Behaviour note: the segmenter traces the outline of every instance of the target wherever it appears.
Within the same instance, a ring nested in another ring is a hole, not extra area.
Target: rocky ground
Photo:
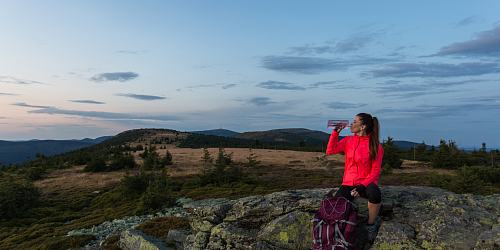
[[[139,217],[129,217],[104,223],[91,229],[74,230],[67,235],[81,233],[97,235],[98,240],[90,244],[88,249],[96,246],[108,236],[120,233],[126,229],[158,216],[180,216],[189,218],[192,228],[191,232],[181,232],[182,236],[178,237],[171,236],[169,240],[175,242],[177,247],[188,250],[195,249],[303,249],[312,248],[311,239],[312,225],[311,221],[321,202],[332,189],[310,189],[306,190],[291,190],[260,196],[247,197],[235,200],[221,199],[211,199],[189,202],[185,201],[183,207],[174,207],[159,214]],[[380,227],[379,234],[373,245],[365,242],[363,229],[368,217],[367,202],[364,198],[358,198],[354,201],[358,224],[355,231],[358,240],[357,249],[500,249],[500,195],[485,196],[465,194],[456,194],[436,188],[424,187],[398,187],[382,186],[383,205],[379,217]],[[147,241],[143,236],[140,243],[129,243],[137,249]],[[122,241],[129,240],[124,236],[138,233],[128,229],[122,236]],[[160,244],[151,249],[170,249]],[[173,234],[180,232],[171,229]]]

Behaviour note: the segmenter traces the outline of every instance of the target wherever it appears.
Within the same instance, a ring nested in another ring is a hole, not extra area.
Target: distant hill
[[[81,140],[73,140],[71,141],[76,141],[87,142],[96,144],[108,139],[114,136],[101,136],[103,137],[99,137],[95,139],[86,138]]]
[[[36,152],[47,156],[51,156],[94,145],[111,137],[109,136],[105,136],[94,139],[72,140],[41,140],[19,141],[14,142],[10,141],[0,141],[0,161],[5,164],[14,163],[12,164],[25,162],[28,156],[32,159],[35,159]]]
[[[232,130],[220,129],[216,129],[212,130],[196,131],[189,132],[192,133],[207,135],[213,135],[217,136],[230,137],[239,134],[238,132],[230,131]]]
[[[76,150],[86,147],[93,149],[120,145],[137,140],[144,137],[153,136],[164,133],[173,133],[177,135],[184,135],[180,142],[179,147],[202,147],[208,145],[218,145],[222,144],[228,147],[254,144],[257,139],[260,144],[266,145],[285,146],[296,146],[302,139],[306,145],[321,146],[327,143],[330,137],[329,133],[301,128],[286,128],[284,129],[275,129],[267,131],[261,131],[240,133],[225,129],[219,129],[182,133],[174,130],[164,129],[138,129],[125,131],[115,136],[105,136],[94,139],[87,138],[80,140],[42,140],[20,141],[0,141],[0,161],[5,164],[14,163],[22,163],[26,161],[27,156],[34,160],[36,152],[47,156],[51,156]],[[421,143],[405,141],[394,141],[394,144],[400,148],[405,150]],[[342,135],[339,139],[345,138]]]
[[[232,138],[237,138],[251,140],[255,141],[256,140],[263,144],[269,144],[287,146],[296,146],[299,141],[303,140],[306,145],[320,146],[326,141],[324,140],[318,139],[304,135],[304,133],[307,134],[308,132],[301,130],[289,130],[285,129],[281,131],[277,130],[264,131],[256,132],[247,132],[239,134],[232,136]],[[291,132],[282,132],[284,131],[293,131]]]

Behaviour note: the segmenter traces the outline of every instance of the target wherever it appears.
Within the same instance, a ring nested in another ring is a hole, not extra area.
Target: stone
[[[163,240],[155,238],[151,236],[146,235],[140,231],[135,229],[128,229],[122,233],[119,241],[118,242],[118,246],[124,250],[174,250],[173,248],[169,247],[165,244]]]
[[[167,242],[172,241],[173,244],[175,245],[176,249],[183,250],[184,248],[184,243],[190,233],[188,230],[180,230],[171,229],[168,233],[168,237],[165,239]]]
[[[312,247],[312,224],[311,220],[313,220],[315,215],[309,212],[295,211],[279,217],[266,225],[259,233],[258,240],[270,243],[271,244],[279,249],[306,249],[307,245]]]

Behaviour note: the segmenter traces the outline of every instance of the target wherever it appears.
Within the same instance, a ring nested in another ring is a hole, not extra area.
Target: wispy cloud
[[[377,110],[376,113],[381,114],[388,114],[395,115],[395,114],[417,118],[432,118],[436,117],[457,116],[462,116],[470,112],[475,112],[494,109],[500,109],[500,102],[496,103],[492,102],[480,101],[475,102],[454,104],[444,105],[430,105],[424,104],[413,107],[407,108],[388,108]]]
[[[482,32],[477,35],[477,38],[469,41],[463,42],[454,43],[445,47],[441,48],[439,52],[429,56],[441,56],[454,55],[472,57],[498,57],[500,54],[500,26],[491,30]]]
[[[451,87],[463,85],[484,82],[488,80],[483,80],[471,79],[473,80],[453,81],[429,81],[425,83],[417,84],[401,84],[397,81],[388,81],[384,83],[378,84],[382,86],[374,88],[373,92],[381,94],[383,96],[387,96],[405,99],[408,98],[412,98],[425,95],[434,94],[440,94],[453,92],[457,92],[457,90],[449,89]]]
[[[227,89],[236,87],[236,84],[229,84],[222,86],[223,89]]]
[[[136,73],[132,72],[115,72],[113,73],[102,73],[94,76],[89,79],[90,80],[95,82],[114,81],[124,82],[132,80],[140,76]]]
[[[269,101],[272,99],[265,97],[255,97],[248,100],[247,99],[247,103],[258,106],[263,106],[274,103],[276,102]]]
[[[34,108],[37,108],[37,110],[31,110],[27,113],[38,114],[63,115],[79,116],[82,117],[103,119],[118,120],[125,120],[129,119],[134,120],[142,120],[165,121],[179,121],[185,119],[179,116],[163,115],[134,114],[116,113],[111,112],[91,111],[87,111],[69,110],[61,109],[53,107],[45,106],[38,106],[30,105],[23,103],[17,103],[12,105]]]
[[[146,51],[134,51],[120,50],[121,51],[117,51],[114,53],[118,53],[131,54],[142,54],[148,52]]]
[[[303,46],[293,47],[289,48],[288,54],[307,55],[314,55],[330,53],[336,53],[340,54],[345,53],[357,51],[365,47],[370,43],[383,34],[383,32],[361,32],[353,35],[348,38],[338,42],[329,42],[329,44],[335,44],[333,45],[315,46],[314,44],[310,45],[308,44]]]
[[[159,100],[166,99],[166,97],[157,96],[149,95],[141,95],[129,93],[130,94],[123,94],[119,93],[121,94],[117,94],[115,95],[120,96],[132,98],[140,100],[150,101],[155,100]]]
[[[37,81],[21,79],[15,77],[7,76],[0,76],[0,82],[16,84],[24,85],[39,84],[47,84]]]
[[[50,108],[50,106],[41,106],[33,105],[29,105],[25,103],[19,102],[21,103],[15,103],[11,105],[23,107],[38,108]]]
[[[396,63],[387,65],[387,69],[373,70],[362,73],[362,76],[381,77],[393,77],[397,78],[414,77],[439,77],[437,78],[448,77],[475,76],[493,73],[500,73],[500,67],[498,63],[489,63],[473,62],[471,63],[452,64],[436,63]]]
[[[357,58],[349,60],[339,59],[331,59],[315,57],[305,57],[283,56],[266,56],[261,59],[262,67],[270,70],[287,73],[297,73],[309,75],[332,71],[344,71],[353,66],[385,63],[390,62],[394,62],[394,60],[381,58]]]
[[[68,100],[71,102],[81,103],[92,104],[106,104],[103,102],[96,101],[90,100]]]
[[[367,105],[368,104],[360,103],[355,103],[337,102],[327,102],[325,103],[321,103],[324,105],[328,108],[333,109],[344,109],[357,108],[362,107]]]
[[[470,16],[458,22],[455,27],[464,27],[482,20],[479,16]]]
[[[185,89],[191,89],[208,88],[220,87],[223,89],[227,89],[232,88],[238,86],[235,84],[228,84],[220,83],[216,83],[214,84],[203,84],[193,85],[185,87]],[[181,91],[183,89],[177,89],[177,91]]]
[[[291,83],[282,82],[272,81],[268,81],[266,82],[262,82],[256,85],[257,87],[266,88],[264,89],[283,90],[306,90],[306,88],[304,87],[295,85]]]
[[[5,95],[12,96],[16,96],[20,94],[6,93],[0,93],[0,95]]]

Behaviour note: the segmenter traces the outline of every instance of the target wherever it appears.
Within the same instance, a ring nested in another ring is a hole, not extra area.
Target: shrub
[[[93,240],[95,240],[95,236],[93,235],[73,235],[71,236],[63,237],[49,238],[45,243],[41,245],[39,249],[44,250],[61,250],[74,249],[78,249],[81,247],[83,247],[89,243]]]
[[[108,250],[120,250],[122,249],[118,246],[118,242],[120,239],[121,235],[116,235],[106,238],[102,246],[103,249]]]
[[[394,145],[394,143],[393,139],[389,136],[388,139],[383,141],[383,145],[384,153],[382,162],[382,166],[388,165],[391,169],[397,168],[401,168],[402,166],[402,161],[400,156],[401,152],[401,151],[398,147]]]
[[[460,167],[459,158],[459,151],[454,141],[449,141],[448,144],[444,140],[440,140],[440,145],[438,146],[438,150],[436,150],[431,158],[431,163],[433,163],[433,167],[436,168],[453,169],[457,169]]]
[[[117,171],[117,170],[133,168],[137,166],[137,163],[136,163],[133,155],[128,152],[124,154],[122,153],[115,154],[112,159],[112,160],[107,169],[109,171]]]
[[[31,182],[16,182],[12,180],[7,180],[9,181],[0,183],[0,216],[1,220],[7,219],[8,220],[14,218],[19,218],[23,217],[24,213],[28,210],[37,206],[39,202],[41,195],[40,190]]]
[[[248,163],[247,162],[246,167],[255,167],[259,165],[262,162],[257,160],[257,156],[253,153],[252,154],[252,150],[250,147],[249,152],[249,156],[247,157]]]
[[[84,168],[84,172],[102,172],[107,171],[107,166],[105,160],[101,157],[93,157],[91,161],[87,163],[87,164]]]
[[[172,195],[169,180],[164,168],[161,175],[157,177],[150,181],[146,191],[142,194],[138,208],[136,211],[136,214],[140,214],[151,213],[154,211],[160,210],[164,207],[170,207],[175,205],[176,197]]]
[[[243,172],[239,166],[233,164],[231,157],[231,155],[226,154],[224,148],[220,146],[218,156],[214,165],[214,168],[209,170],[202,174],[198,174],[198,179],[199,185],[203,186],[207,185],[212,184],[219,186],[229,183],[236,182],[245,177],[246,176]],[[204,156],[202,159],[206,158]]]
[[[46,172],[44,168],[42,167],[32,167],[28,169],[25,174],[26,179],[30,181],[35,181],[40,180],[42,179],[44,174],[46,174]]]
[[[152,236],[156,238],[165,239],[168,235],[169,230],[174,229],[181,230],[185,230],[190,228],[189,220],[185,218],[179,217],[159,217],[141,224],[136,228],[145,234]]]

